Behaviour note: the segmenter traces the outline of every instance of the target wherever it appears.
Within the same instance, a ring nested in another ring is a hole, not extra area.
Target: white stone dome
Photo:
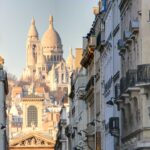
[[[53,18],[54,17],[50,16],[50,24],[48,29],[44,34],[42,39],[41,42],[43,48],[49,48],[54,50],[56,48],[61,48],[62,47],[61,40],[60,36],[59,35],[55,29],[54,30],[53,23]]]

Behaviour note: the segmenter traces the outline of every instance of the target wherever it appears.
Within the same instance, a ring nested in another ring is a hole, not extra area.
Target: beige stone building
[[[122,61],[121,72],[120,88],[121,96],[119,101],[121,114],[121,149],[124,150],[128,149],[129,150],[143,150],[150,149],[150,125],[149,114],[150,110],[149,95],[150,91],[149,90],[149,82],[150,58],[149,60],[150,50],[149,52],[150,42],[149,37],[150,33],[149,22],[150,18],[149,14],[150,4],[148,0],[121,0],[119,7],[120,7],[121,17],[121,38],[118,42],[118,46],[120,50],[121,60]]]

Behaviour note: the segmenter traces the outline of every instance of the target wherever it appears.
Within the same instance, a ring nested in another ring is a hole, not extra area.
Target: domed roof
[[[62,47],[61,40],[60,36],[59,35],[55,29],[54,30],[53,23],[53,18],[54,17],[50,16],[50,24],[48,30],[45,32],[41,41],[43,49],[44,48],[61,48]]]
[[[32,19],[30,29],[29,27],[28,37],[38,37],[38,34],[35,24],[34,16]]]

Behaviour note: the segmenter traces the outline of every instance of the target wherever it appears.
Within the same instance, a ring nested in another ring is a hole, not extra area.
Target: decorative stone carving
[[[39,146],[44,147],[54,147],[54,141],[51,142],[51,140],[46,138],[47,137],[42,137],[41,135],[41,138],[38,134],[38,136],[34,135],[32,136],[27,136],[27,138],[23,137],[25,138],[23,139],[22,140],[20,136],[16,142],[14,141],[13,143],[15,144],[10,144],[11,146],[16,147],[41,147]]]

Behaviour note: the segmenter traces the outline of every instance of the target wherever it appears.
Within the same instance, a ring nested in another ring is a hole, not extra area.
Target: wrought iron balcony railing
[[[137,70],[128,70],[127,74],[126,72],[126,77],[122,77],[120,81],[120,93],[122,94],[129,88],[130,88],[134,87],[137,82]]]
[[[126,78],[124,77],[122,77],[120,81],[120,94],[124,93],[125,92],[127,88],[126,83]]]
[[[138,65],[137,74],[137,83],[140,84],[150,84],[150,64],[145,64],[143,65]]]
[[[126,83],[127,81],[126,85],[127,83],[127,88],[130,87],[134,87],[137,82],[137,70],[129,70],[126,74]]]

